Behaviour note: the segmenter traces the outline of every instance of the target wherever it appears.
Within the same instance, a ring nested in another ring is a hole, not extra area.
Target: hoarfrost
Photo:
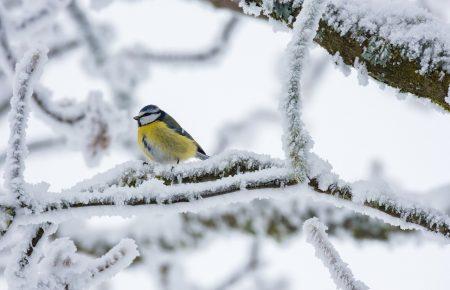
[[[418,59],[421,66],[420,73],[427,73],[440,65],[444,71],[450,72],[450,57],[448,53],[450,49],[450,30],[448,24],[444,23],[422,8],[416,6],[401,0],[391,0],[387,1],[369,0],[364,1],[354,0],[331,0],[324,17],[328,24],[336,29],[343,36],[349,33],[356,39],[362,42],[366,40],[364,32],[375,36],[370,39],[368,49],[363,55],[367,56],[366,60],[382,64],[391,57],[389,47],[380,46],[381,42],[378,40],[384,39],[393,45],[402,48],[402,53],[410,59]]]
[[[244,0],[240,0],[239,5],[243,10],[244,13],[249,15],[258,16],[261,14],[262,8],[254,3],[248,3]]]
[[[350,69],[344,62],[344,61],[340,55],[339,51],[338,53],[337,51],[332,57],[333,62],[336,68],[340,70],[346,77],[350,75],[351,74],[351,70]]]
[[[292,35],[292,39],[287,48],[287,74],[284,86],[284,90],[280,105],[282,113],[284,126],[283,143],[285,154],[291,165],[294,171],[294,176],[298,181],[303,182],[307,180],[307,155],[312,146],[312,141],[301,119],[301,85],[300,81],[303,74],[303,70],[308,56],[310,46],[318,28],[319,22],[325,8],[326,1],[321,0],[319,1],[304,1],[302,9],[294,25]]]
[[[328,239],[328,237],[326,233],[327,227],[316,218],[306,220],[303,226],[307,241],[314,246],[316,255],[328,269],[338,289],[349,290],[365,290],[369,289],[364,283],[358,280],[355,280],[351,271],[347,264],[343,262],[339,254]]]
[[[450,85],[448,89],[447,97],[445,97],[445,99],[446,103],[450,105]]]
[[[5,177],[5,181],[7,189],[23,202],[29,202],[25,196],[24,187],[24,180],[23,176],[25,156],[27,152],[25,141],[27,121],[29,116],[29,109],[28,103],[33,91],[34,84],[40,76],[42,72],[42,68],[47,59],[46,53],[48,49],[38,45],[37,47],[30,49],[16,66],[16,71],[14,80],[13,93],[11,100],[11,110],[9,115],[10,129],[10,136],[6,158]]]
[[[357,57],[355,60],[354,66],[357,71],[357,73],[358,83],[362,86],[367,86],[368,84],[368,72],[366,67],[364,63],[360,62],[360,61]]]

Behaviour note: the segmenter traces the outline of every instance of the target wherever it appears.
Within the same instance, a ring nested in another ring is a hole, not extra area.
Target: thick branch
[[[374,193],[366,192],[359,187],[347,184],[335,177],[320,160],[314,160],[316,167],[325,168],[313,170],[310,174],[308,185],[299,185],[288,170],[279,166],[284,163],[264,156],[252,155],[245,153],[236,153],[232,155],[215,156],[207,161],[181,165],[175,168],[157,166],[153,169],[140,166],[122,168],[122,174],[106,181],[101,177],[102,182],[98,184],[87,182],[60,194],[52,194],[46,198],[42,195],[41,212],[23,219],[23,223],[64,218],[65,213],[78,209],[98,208],[96,214],[118,214],[121,207],[136,206],[161,206],[177,204],[176,211],[192,210],[192,202],[198,207],[205,203],[194,203],[198,199],[208,200],[218,196],[227,196],[231,193],[240,192],[239,194],[228,197],[233,201],[238,197],[245,201],[263,197],[282,197],[295,196],[299,191],[319,197],[329,197],[324,199],[364,214],[376,217],[394,225],[400,225],[407,228],[424,229],[448,238],[450,234],[450,219],[444,214],[410,201],[403,200],[391,194],[385,194],[385,189],[374,189]],[[105,176],[110,177],[118,173],[109,173]],[[251,194],[252,190],[259,190],[257,194]],[[260,191],[264,189],[273,189],[269,191]],[[93,212],[86,212],[89,217]]]
[[[346,2],[333,1],[328,6],[324,19],[320,22],[319,29],[315,42],[324,48],[332,55],[339,53],[346,65],[357,66],[357,60],[366,67],[369,75],[376,80],[398,89],[402,92],[408,92],[420,97],[425,98],[450,112],[450,105],[445,101],[450,85],[450,48],[448,42],[448,25],[437,20],[424,11],[417,9],[415,15],[403,16],[400,11],[384,10],[377,14],[364,2],[347,4],[356,6],[362,10],[361,15],[349,15],[354,11],[349,11]],[[274,19],[290,27],[301,9],[301,4],[294,8],[293,3],[299,1],[274,1],[271,11],[263,10],[260,17]],[[225,8],[240,12],[239,1],[233,0],[203,0],[209,2],[216,7]],[[264,0],[246,0],[242,2],[262,8]],[[371,13],[377,16],[387,15],[377,23],[370,18]],[[374,9],[382,9],[391,5],[381,5]],[[369,21],[361,21],[366,17],[365,13],[369,14]],[[416,42],[409,45],[410,38]],[[390,17],[395,17],[397,21],[391,21]],[[396,5],[393,10],[402,8]],[[428,35],[422,31],[431,31]],[[399,35],[393,36],[396,30]],[[403,34],[408,34],[409,39]],[[411,5],[409,2],[403,5]]]

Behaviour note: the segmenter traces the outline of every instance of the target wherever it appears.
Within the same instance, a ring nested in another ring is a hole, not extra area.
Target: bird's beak
[[[139,116],[134,116],[133,119],[135,120],[139,120]]]

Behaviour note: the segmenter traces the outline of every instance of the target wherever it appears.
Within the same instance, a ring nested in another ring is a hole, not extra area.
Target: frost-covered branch
[[[239,21],[239,17],[233,15],[225,24],[213,45],[204,51],[192,53],[180,52],[155,52],[148,49],[135,49],[127,51],[126,55],[131,58],[152,63],[189,63],[209,60],[219,55],[226,50],[228,46],[233,33],[238,25]]]
[[[59,238],[49,242],[45,238],[52,233],[48,228],[40,226],[27,226],[27,230],[29,234],[24,236],[24,242],[20,243],[12,250],[20,256],[11,260],[15,262],[17,260],[20,262],[6,267],[6,275],[10,289],[41,289],[54,290],[77,289],[86,289],[110,278],[131,264],[136,257],[139,256],[136,245],[133,240],[127,239],[122,240],[104,255],[95,259],[77,253],[77,249],[71,240],[64,238]],[[39,241],[41,245],[38,246]]]
[[[29,103],[28,99],[32,96],[34,84],[41,73],[43,64],[46,60],[47,49],[39,46],[25,53],[21,61],[17,64],[11,101],[10,126],[10,138],[6,158],[7,162],[5,170],[5,183],[12,198],[1,196],[0,202],[1,248],[12,247],[12,258],[6,269],[6,279],[11,290],[40,289],[56,290],[82,289],[109,278],[116,273],[129,265],[138,255],[135,243],[130,240],[124,240],[103,256],[97,259],[88,261],[87,257],[76,254],[76,249],[72,242],[66,239],[52,241],[46,250],[44,245],[48,242],[47,237],[56,231],[56,223],[46,222],[36,225],[18,225],[16,221],[28,215],[32,212],[38,212],[40,200],[36,198],[44,189],[26,184],[23,177],[25,155],[27,151],[25,140],[25,133],[29,111]],[[15,234],[20,239],[19,243],[13,241]]]
[[[52,121],[65,124],[70,126],[81,121],[85,117],[83,112],[74,112],[74,111],[58,105],[49,99],[48,92],[42,89],[38,89],[33,92],[32,97],[33,100],[40,112],[41,112]],[[17,60],[10,46],[10,41],[8,37],[6,28],[4,23],[7,19],[3,10],[4,9],[0,9],[0,63],[2,66],[4,72],[8,75],[12,76],[14,73],[15,67]]]
[[[37,111],[42,114],[43,117],[48,119],[48,120],[64,126],[72,126],[81,122],[85,118],[85,114],[75,103],[70,106],[66,106],[55,103],[51,98],[49,92],[41,88],[33,94],[32,98],[36,106]]]
[[[287,78],[284,85],[285,92],[283,94],[280,105],[282,112],[284,127],[283,145],[286,157],[289,161],[294,173],[295,178],[300,182],[306,182],[308,171],[306,158],[312,146],[312,142],[307,132],[301,119],[301,89],[300,84],[304,66],[308,57],[309,49],[318,28],[319,21],[324,11],[327,2],[323,0],[314,1],[306,0],[303,3],[303,8],[293,26],[293,37],[287,48]]]
[[[369,76],[378,81],[398,89],[402,92],[408,92],[437,104],[449,112],[450,106],[445,100],[450,84],[450,45],[449,26],[426,11],[408,2],[399,0],[382,3],[378,1],[340,0],[331,0],[328,5],[323,19],[320,23],[315,42],[327,50],[329,54],[334,55],[338,53],[346,65],[355,66],[358,61],[365,66]],[[302,9],[302,1],[222,0],[204,0],[215,6],[229,9],[271,19],[279,23],[291,27],[294,19]]]
[[[336,285],[337,289],[350,290],[365,290],[369,289],[364,283],[354,278],[352,273],[347,264],[343,262],[339,254],[328,239],[328,237],[326,233],[327,227],[316,218],[311,218],[305,222],[303,228],[308,242],[314,246],[316,255],[328,269]]]
[[[41,225],[32,225],[24,227],[21,240],[13,249],[13,255],[14,255],[6,269],[6,278],[11,290],[27,289],[29,283],[39,257],[39,250],[37,248],[41,241],[49,232],[50,224],[46,223]]]
[[[124,128],[127,124],[124,120],[125,116],[118,110],[113,108],[108,104],[99,96],[95,97],[89,97],[87,101],[83,103],[58,103],[52,100],[51,92],[42,87],[37,87],[31,96],[33,101],[34,108],[38,115],[62,135],[68,139],[72,136],[76,136],[83,135],[84,138],[74,138],[71,143],[80,147],[88,160],[94,160],[88,164],[93,165],[111,145],[113,139],[123,136]],[[75,44],[67,43],[68,47],[57,48],[52,52],[57,54],[62,53],[64,50],[69,49]],[[8,47],[1,47],[3,50],[3,55],[12,55]],[[4,65],[2,68],[12,74],[10,66]],[[58,0],[53,0],[57,2],[51,4],[59,6],[65,4]],[[120,126],[110,126],[107,124],[120,124]],[[5,33],[5,42],[9,43],[7,36]],[[111,82],[119,83],[111,79]]]
[[[89,263],[85,269],[83,274],[81,280],[85,286],[99,283],[99,282],[110,279],[114,275],[130,265],[135,258],[139,256],[139,252],[137,251],[137,247],[134,241],[130,239],[123,239],[121,242],[101,257],[94,260]],[[77,285],[81,282],[77,281]]]
[[[47,58],[46,54],[48,49],[39,47],[25,55],[21,62],[17,64],[13,90],[13,95],[11,99],[11,111],[9,116],[10,122],[10,135],[8,149],[6,157],[5,179],[7,188],[15,197],[18,201],[24,205],[30,205],[30,200],[24,188],[23,172],[25,156],[27,153],[25,142],[26,129],[29,112],[28,102],[33,92],[35,81],[39,78],[42,71],[42,65],[46,62]]]
[[[340,209],[331,204],[320,202],[316,202],[306,197],[298,196],[277,201],[271,200],[256,200],[250,203],[235,204],[231,206],[224,206],[196,213],[170,214],[158,218],[158,222],[148,225],[146,216],[136,218],[132,221],[116,229],[108,229],[90,228],[85,223],[77,222],[69,222],[60,226],[57,236],[70,236],[80,250],[93,255],[100,255],[105,252],[124,236],[131,238],[136,241],[141,251],[150,251],[150,255],[142,255],[140,261],[152,260],[151,251],[158,249],[167,252],[199,248],[213,236],[226,232],[235,232],[251,236],[257,235],[277,241],[285,241],[300,234],[302,225],[304,221],[315,216],[326,222],[329,227],[329,234],[341,238],[352,238],[356,240],[366,240],[389,241],[401,234],[409,234],[412,238],[416,237],[412,231],[402,231],[399,227],[395,227],[345,209]],[[167,228],[167,223],[172,226]]]
[[[258,198],[288,198],[301,194],[329,202],[382,220],[390,224],[410,229],[424,229],[445,237],[450,237],[450,218],[444,214],[415,202],[406,200],[391,193],[389,188],[378,188],[371,184],[358,183],[350,184],[344,182],[331,172],[328,164],[314,156],[308,159],[311,170],[308,185],[299,185],[282,161],[265,156],[243,152],[236,152],[217,155],[206,161],[183,164],[175,167],[154,165],[148,166],[139,163],[129,163],[86,181],[64,192],[41,195],[40,212],[24,218],[21,223],[37,222],[51,220],[63,220],[74,212],[86,217],[94,215],[113,214],[130,214],[126,209],[133,209],[137,212],[142,208],[153,207],[154,209],[171,208],[175,211],[192,211],[194,207],[198,210],[216,205],[215,200],[221,204],[240,201],[245,202]],[[211,204],[205,201],[211,199]]]

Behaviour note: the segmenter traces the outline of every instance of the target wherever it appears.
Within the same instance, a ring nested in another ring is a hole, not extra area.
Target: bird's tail
[[[209,156],[203,153],[199,152],[197,152],[196,155],[196,157],[202,160],[205,160],[209,158]]]

